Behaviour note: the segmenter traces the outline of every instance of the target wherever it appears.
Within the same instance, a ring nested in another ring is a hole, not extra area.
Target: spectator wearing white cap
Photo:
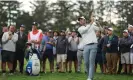
[[[120,51],[121,55],[121,63],[123,66],[124,74],[129,74],[130,72],[130,46],[132,45],[133,41],[132,37],[128,36],[129,32],[128,34],[128,30],[124,30],[123,33],[123,38],[120,39],[119,46]],[[125,72],[126,71],[128,72]]]
[[[114,36],[113,29],[114,28],[108,28],[108,36],[105,37],[104,42],[104,46],[106,50],[106,56],[107,62],[108,74],[116,74],[117,67],[118,57],[118,38],[115,34]]]
[[[57,63],[59,67],[58,72],[62,72],[61,73],[63,72],[64,73],[66,69],[66,62],[67,56],[67,52],[68,48],[67,50],[68,46],[68,39],[67,39],[64,31],[62,31],[61,30],[60,35],[57,40],[56,46],[57,58]]]
[[[133,25],[129,24],[128,25],[128,30],[129,34],[128,35],[133,38]],[[133,64],[133,53],[132,55],[133,51],[133,47],[131,47],[130,52],[130,59],[131,59],[130,63]],[[132,71],[132,68],[130,68],[130,71]],[[132,66],[133,66],[133,65],[132,64]]]
[[[129,36],[133,36],[133,26],[129,24],[128,27]]]

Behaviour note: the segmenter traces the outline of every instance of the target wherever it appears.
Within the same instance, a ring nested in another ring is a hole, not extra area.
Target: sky
[[[34,2],[35,0],[18,0],[19,2],[22,2],[22,4],[20,10],[24,10],[25,12],[29,12],[31,14],[34,9],[31,9],[31,7],[30,6],[32,6],[32,4],[30,2]],[[116,23],[118,19],[118,15],[115,15],[115,14],[111,13],[112,16],[111,16],[112,22]],[[110,19],[109,17],[107,17],[108,16],[108,12],[105,12],[106,16],[103,16],[104,20],[107,20],[107,18]],[[60,0],[47,0],[49,3],[55,2]],[[66,1],[73,1],[74,2],[78,0],[66,0]],[[96,1],[99,1],[99,0],[94,0],[95,4],[97,4]],[[40,0],[40,1],[45,1],[45,0]],[[85,1],[88,1],[88,0],[85,0]],[[119,1],[117,0],[117,1]],[[81,1],[82,1],[82,0]],[[106,0],[105,0],[106,1]],[[116,1],[116,0],[115,0]]]
[[[22,2],[22,6],[23,5],[21,9],[27,12],[28,10],[29,12],[33,10],[29,7],[31,6],[30,2],[34,2],[36,0],[19,0],[17,1]],[[50,3],[58,1],[62,1],[60,0],[39,0],[42,1],[48,1]],[[79,1],[90,1],[88,0],[64,0],[67,1],[74,1],[72,2]],[[102,0],[103,1],[121,1],[119,0]],[[94,2],[99,1],[101,0],[94,0],[93,0]]]
[[[19,0],[17,1],[22,2],[22,8],[19,9],[23,10],[27,12],[28,11],[29,12],[33,10],[29,7],[32,6],[30,2],[34,2],[36,0]],[[52,3],[58,1],[62,1],[60,0],[39,0],[42,1],[49,1],[47,2]],[[73,1],[74,2],[78,0],[64,0],[67,1]],[[85,0],[85,1],[89,1],[87,0]],[[81,0],[82,2],[83,0]],[[79,1],[80,1],[80,0],[79,0]]]
[[[22,7],[19,9],[26,11],[27,12],[31,12],[33,10],[29,7],[33,5],[29,2],[34,2],[36,0],[19,0],[17,1],[22,2]],[[42,1],[48,1],[50,3],[58,1],[56,0],[39,0]]]
[[[22,4],[20,10],[23,10],[27,12],[31,12],[33,10],[29,7],[32,6],[30,2],[34,1],[32,0],[19,0],[17,1],[22,2]]]

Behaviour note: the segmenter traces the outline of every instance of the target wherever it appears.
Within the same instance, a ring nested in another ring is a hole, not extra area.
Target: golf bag
[[[37,54],[38,54],[35,49],[31,48],[30,47],[30,51],[26,54],[28,55],[28,60],[27,58],[28,62],[26,66],[26,72],[28,75],[35,76],[39,75],[40,71],[40,61]]]

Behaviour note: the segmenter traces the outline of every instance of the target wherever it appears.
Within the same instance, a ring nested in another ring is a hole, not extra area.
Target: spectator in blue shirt
[[[54,40],[51,36],[52,33],[51,32],[47,32],[45,36],[43,37],[42,42],[43,44],[45,41],[45,49],[43,49],[43,72],[47,73],[46,72],[45,70],[46,66],[46,60],[48,57],[48,59],[50,63],[50,72],[53,73],[54,69],[54,57],[53,52]]]

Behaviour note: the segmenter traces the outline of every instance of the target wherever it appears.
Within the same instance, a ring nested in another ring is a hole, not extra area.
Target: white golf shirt
[[[84,46],[91,43],[98,43],[95,31],[99,30],[99,27],[95,26],[94,22],[93,24],[88,24],[85,26],[81,26],[78,30],[82,37],[81,43],[83,47]]]

